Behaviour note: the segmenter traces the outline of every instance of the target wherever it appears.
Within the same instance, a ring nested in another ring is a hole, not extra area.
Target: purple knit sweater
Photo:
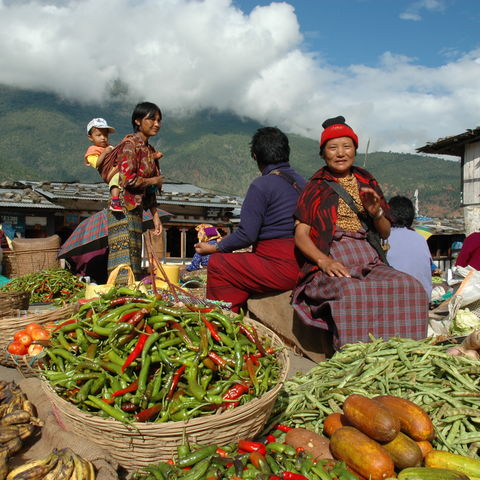
[[[250,246],[261,240],[288,238],[294,237],[294,220],[293,215],[299,195],[293,186],[284,178],[277,175],[269,174],[272,170],[281,170],[293,177],[302,189],[307,181],[293,169],[288,162],[269,165],[262,171],[262,175],[254,180],[250,185],[242,205],[240,223],[238,229],[218,243],[218,250],[225,253]]]

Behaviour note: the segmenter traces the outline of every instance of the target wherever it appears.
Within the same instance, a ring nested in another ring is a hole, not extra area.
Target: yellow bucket
[[[166,264],[162,263],[163,270],[167,276],[170,283],[177,285],[179,284],[179,274],[180,266],[172,264]],[[163,289],[168,289],[168,285],[167,282],[163,281],[164,276],[159,268],[155,268],[156,282],[156,287]]]

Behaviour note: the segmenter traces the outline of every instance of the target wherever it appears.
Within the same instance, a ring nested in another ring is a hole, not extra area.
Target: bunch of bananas
[[[61,450],[54,450],[46,457],[42,459],[28,462],[16,468],[7,474],[6,480],[69,480],[93,480],[96,478],[93,464],[76,454],[69,447]]]
[[[23,441],[32,435],[36,426],[42,426],[41,420],[36,417],[36,413],[34,405],[29,401],[20,389],[15,383],[11,382],[0,381],[0,480],[5,479],[7,472],[7,461],[8,457],[18,452],[22,447]]]

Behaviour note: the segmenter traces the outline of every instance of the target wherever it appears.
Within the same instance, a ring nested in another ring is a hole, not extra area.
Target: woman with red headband
[[[296,219],[295,243],[305,257],[293,298],[293,305],[303,323],[329,331],[333,336],[335,350],[347,343],[368,342],[371,334],[385,339],[392,336],[419,338],[426,337],[428,318],[428,299],[422,286],[416,279],[387,265],[382,243],[389,236],[391,226],[388,207],[378,183],[370,173],[354,165],[358,141],[357,135],[345,122],[344,116],[325,120],[320,142],[320,154],[327,164],[312,176],[299,199],[295,215]]]

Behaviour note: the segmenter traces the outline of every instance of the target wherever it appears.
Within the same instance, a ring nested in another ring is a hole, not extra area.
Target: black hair
[[[406,197],[402,196],[395,196],[390,199],[388,203],[390,208],[390,212],[392,219],[392,227],[411,227],[415,216],[415,210],[412,201]]]
[[[162,118],[162,114],[160,108],[156,104],[149,102],[141,102],[136,105],[132,114],[131,121],[134,133],[139,130],[139,126],[136,124],[136,120],[146,118],[144,117],[150,118],[154,118],[155,114],[159,113],[160,121]]]
[[[256,160],[258,165],[265,165],[282,163],[289,161],[290,148],[288,138],[281,130],[276,127],[265,127],[257,130],[250,143],[250,152],[252,157]]]

